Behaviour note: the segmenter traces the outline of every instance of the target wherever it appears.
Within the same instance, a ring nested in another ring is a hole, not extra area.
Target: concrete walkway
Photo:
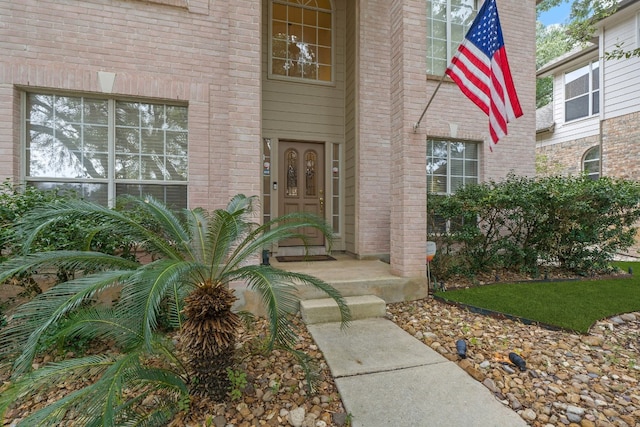
[[[312,324],[307,326],[317,344],[323,353],[334,377],[347,413],[352,415],[352,427],[518,427],[527,425],[521,417],[498,401],[484,386],[473,379],[455,363],[446,359],[407,333],[392,322],[383,318],[354,320],[347,329],[341,331],[339,323]]]

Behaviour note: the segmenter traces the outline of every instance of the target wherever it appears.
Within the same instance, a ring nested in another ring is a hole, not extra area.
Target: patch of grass
[[[498,284],[444,292],[436,292],[435,295],[444,299],[526,319],[586,334],[596,321],[615,315],[628,312],[640,311],[640,262],[618,262],[614,265],[627,272],[630,266],[633,270],[633,277],[609,278],[597,280],[546,282],[510,284]]]

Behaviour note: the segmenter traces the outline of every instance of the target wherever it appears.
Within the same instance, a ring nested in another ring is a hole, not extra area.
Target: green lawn
[[[630,266],[633,270],[633,277],[611,279],[510,284],[499,284],[435,293],[435,295],[447,300],[518,317],[583,333],[588,332],[589,328],[598,320],[627,312],[640,311],[640,262],[616,262],[615,265],[626,271]]]

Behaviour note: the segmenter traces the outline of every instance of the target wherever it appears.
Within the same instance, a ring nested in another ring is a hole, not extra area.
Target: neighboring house
[[[0,154],[1,177],[42,187],[71,187],[81,192],[86,198],[110,205],[119,194],[151,194],[175,206],[222,208],[234,194],[261,195],[264,220],[296,210],[320,213],[334,226],[334,249],[361,258],[389,258],[393,273],[425,284],[426,208],[427,180],[431,191],[450,194],[462,183],[504,178],[509,172],[534,175],[535,0],[497,0],[513,76],[525,115],[509,125],[509,136],[502,139],[493,153],[489,151],[487,117],[464,96],[453,82],[446,78],[418,130],[413,128],[481,3],[476,0],[25,0],[0,3]],[[278,253],[300,250],[291,240],[272,250]],[[312,241],[316,251],[324,251],[327,243],[318,238]]]
[[[640,57],[605,61],[605,53],[614,50],[621,42],[625,50],[640,48],[640,0],[623,0],[614,14],[598,22],[593,44],[585,48],[567,53],[539,69],[537,75],[541,77],[553,76],[554,87],[552,103],[537,110],[536,139],[536,149],[538,173],[545,175],[561,174],[565,175],[586,173],[593,177],[607,176],[640,180],[640,169],[636,167],[640,154]]]

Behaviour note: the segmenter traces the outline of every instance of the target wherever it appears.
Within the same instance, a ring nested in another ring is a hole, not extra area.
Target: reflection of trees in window
[[[331,53],[332,41],[332,8],[330,0],[273,0],[271,11],[271,74],[312,80],[331,81],[331,73],[332,57]]]
[[[427,139],[427,164],[426,168],[427,176],[427,186],[428,200],[433,200],[454,193],[463,185],[479,183],[479,151],[480,144],[472,142],[447,140]],[[442,217],[434,216],[429,216],[427,226],[429,234],[438,233],[443,233],[458,226],[462,218],[446,221]]]
[[[178,181],[186,182],[188,166],[188,144],[187,107],[135,102],[120,102],[110,99],[97,99],[49,94],[26,94],[26,175],[30,183],[43,187],[58,186],[80,189],[81,194],[90,198],[92,192],[101,193],[95,197],[101,202],[107,199],[107,186],[113,188],[114,180],[143,181],[157,182]],[[185,190],[181,187],[180,204],[186,207]],[[159,189],[164,195],[172,192],[166,189]],[[110,149],[116,154],[110,159]],[[113,119],[110,110],[115,112]]]
[[[474,142],[470,142],[443,140],[427,139],[427,163],[426,167],[427,177],[427,192],[437,194],[449,194],[454,193],[456,189],[466,184],[478,182],[478,144]]]
[[[583,158],[583,171],[590,179],[597,180],[600,176],[600,148],[598,145],[587,150]]]
[[[187,150],[186,107],[181,107],[130,102],[116,102],[116,140],[115,144],[116,162],[116,179],[165,180],[187,180],[186,157]]]
[[[427,74],[442,75],[474,19],[477,9],[477,0],[427,0]]]
[[[63,178],[106,178],[108,170],[107,143],[107,101],[50,95],[30,94],[27,98],[27,151],[29,158],[27,175],[35,177],[53,176]]]

